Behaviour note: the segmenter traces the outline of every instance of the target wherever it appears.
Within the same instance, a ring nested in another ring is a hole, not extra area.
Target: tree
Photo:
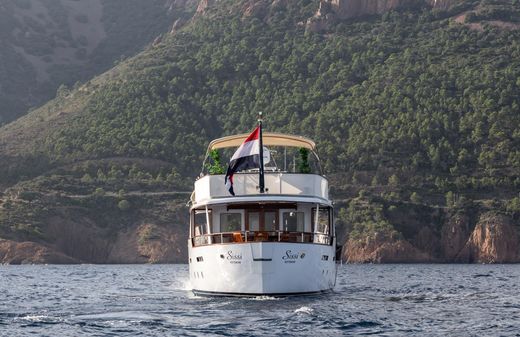
[[[121,211],[125,211],[129,209],[131,205],[129,204],[131,203],[124,199],[118,202],[118,207]]]
[[[311,169],[308,160],[309,150],[306,148],[299,148],[299,155],[298,168],[298,172],[308,174],[306,173],[311,173]]]
[[[93,196],[97,197],[101,197],[105,196],[105,192],[103,188],[99,187],[98,188],[97,187],[93,193]]]
[[[93,178],[87,173],[86,172],[80,180],[83,184],[84,183],[88,184],[93,182]]]
[[[420,196],[417,192],[413,192],[410,197],[410,201],[412,201],[414,203],[420,203],[422,200]]]
[[[388,178],[388,182],[390,186],[394,187],[398,187],[400,182],[398,176],[394,174]]]

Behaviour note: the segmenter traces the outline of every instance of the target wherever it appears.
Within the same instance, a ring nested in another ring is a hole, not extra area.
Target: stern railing
[[[192,247],[204,246],[218,244],[236,244],[252,242],[277,242],[300,243],[309,243],[327,245],[331,245],[333,241],[331,236],[327,234],[307,232],[266,231],[238,231],[234,232],[223,232],[203,235],[192,237],[190,240]]]

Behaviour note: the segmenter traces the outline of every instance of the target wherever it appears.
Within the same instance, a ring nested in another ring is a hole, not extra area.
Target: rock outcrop
[[[255,17],[262,18],[266,16],[268,14],[270,5],[270,1],[264,0],[250,0],[243,6],[242,11],[244,17]]]
[[[52,264],[75,263],[180,263],[187,261],[187,236],[186,227],[180,225],[188,222],[187,215],[183,204],[174,204],[169,204],[167,211],[160,209],[154,210],[148,209],[128,217],[121,213],[124,218],[118,218],[116,213],[111,215],[111,219],[107,222],[95,216],[84,208],[75,206],[56,207],[48,217],[40,217],[38,226],[28,226],[17,229],[13,226],[11,231],[0,232],[0,264]],[[158,221],[155,214],[161,214],[166,220]],[[180,211],[175,211],[177,207],[182,207]],[[116,223],[112,226],[108,226],[109,223]]]
[[[403,225],[403,219],[392,219],[394,229],[375,233],[368,232],[364,234],[349,238],[343,247],[342,256],[343,261],[350,263],[422,263],[427,262],[456,263],[520,263],[520,234],[512,218],[504,214],[499,214],[488,212],[477,214],[471,209],[453,214],[451,210],[445,210],[444,214],[432,209],[434,217],[423,214],[419,217],[427,223],[418,222],[413,226]],[[413,222],[418,219],[409,219]]]
[[[328,29],[334,23],[338,20],[349,19],[369,15],[382,14],[391,10],[413,6],[428,5],[436,9],[447,10],[460,0],[321,0],[317,11],[314,16],[308,19],[306,25],[308,30],[316,32]]]
[[[186,235],[181,235],[173,228],[166,226],[160,226],[153,224],[141,224],[119,234],[106,261],[109,263],[182,263],[186,262],[187,250],[186,239]]]
[[[511,263],[519,261],[519,246],[518,233],[512,224],[510,219],[502,215],[488,214],[483,213],[461,252],[457,256],[456,260],[460,262],[473,263]]]
[[[431,261],[437,259],[440,249],[440,243],[436,235],[430,226],[423,226],[415,236],[410,242],[414,247],[419,247],[420,251],[426,253]]]
[[[343,249],[342,255],[342,259],[348,263],[420,263],[433,262],[432,257],[426,253],[422,252],[407,241],[403,239],[397,239],[385,234],[376,233],[375,235],[359,240],[349,239]]]
[[[441,232],[441,247],[443,256],[446,261],[450,261],[456,258],[464,247],[470,234],[469,223],[469,219],[467,215],[457,214],[448,219],[448,220],[443,226]]]
[[[179,18],[174,22],[170,31],[170,35],[171,33],[172,35],[178,32],[187,22],[185,19],[181,18]],[[154,43],[155,45],[155,40]]]
[[[0,239],[0,262],[4,264],[69,264],[82,262],[53,249],[34,242],[17,242],[9,240]]]
[[[446,10],[461,1],[462,0],[427,0],[428,3],[432,8],[442,10]]]

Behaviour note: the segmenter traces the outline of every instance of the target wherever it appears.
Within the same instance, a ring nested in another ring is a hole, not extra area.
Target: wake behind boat
[[[310,153],[314,154],[314,163],[319,171],[319,159],[316,154],[314,142],[304,137],[273,133],[263,133],[260,120],[259,125],[252,134],[235,135],[214,140],[209,144],[207,155],[213,158],[215,170],[219,174],[218,153],[240,146],[232,157],[226,175],[203,173],[195,183],[195,189],[191,198],[190,216],[189,267],[191,285],[195,294],[251,296],[303,294],[330,290],[334,287],[336,278],[335,248],[336,240],[333,222],[332,202],[329,198],[328,180],[320,174],[312,174],[306,156]],[[292,173],[287,167],[288,150],[293,154]],[[275,157],[283,155],[284,168],[278,168]],[[295,167],[298,158],[298,173]],[[275,151],[281,147],[283,151]]]

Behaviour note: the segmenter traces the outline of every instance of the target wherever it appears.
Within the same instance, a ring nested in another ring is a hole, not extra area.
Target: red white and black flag
[[[233,175],[237,172],[253,168],[260,168],[261,161],[260,156],[260,130],[261,126],[259,124],[255,129],[246,139],[237,150],[231,158],[225,177],[225,183],[226,187],[232,195],[235,195],[233,188]]]

